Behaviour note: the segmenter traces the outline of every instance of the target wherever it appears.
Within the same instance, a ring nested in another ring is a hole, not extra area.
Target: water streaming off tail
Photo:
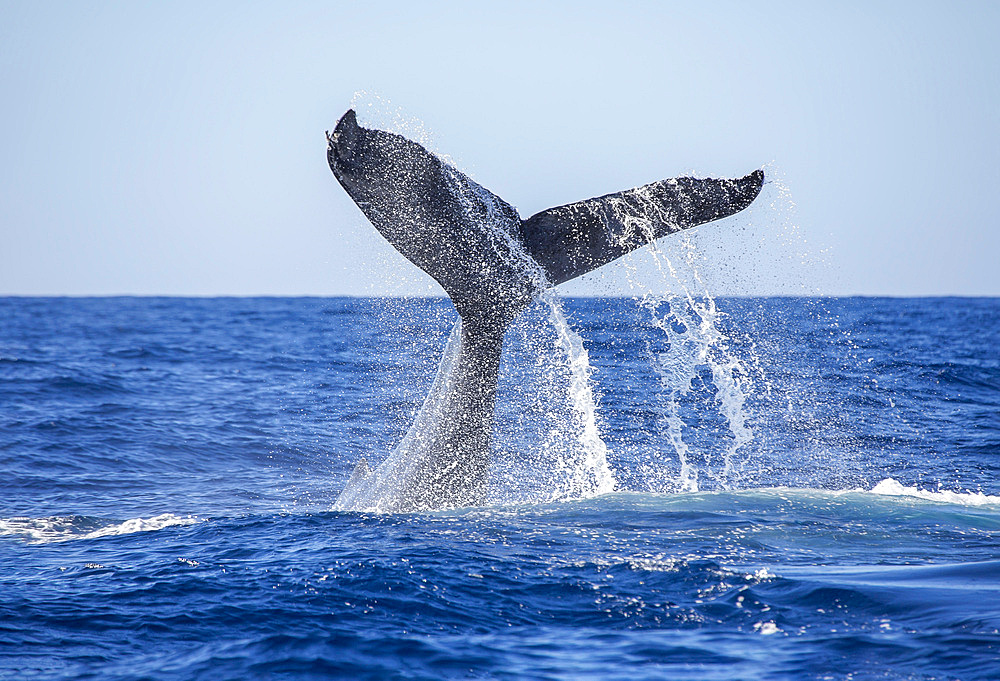
[[[725,315],[698,276],[696,249],[689,239],[681,238],[681,258],[672,258],[662,250],[651,248],[651,257],[669,285],[658,290],[645,281],[635,281],[635,286],[643,291],[637,302],[657,332],[649,347],[651,363],[660,387],[656,405],[659,416],[659,428],[666,455],[676,457],[676,465],[661,461],[643,464],[644,484],[653,491],[694,491],[738,486],[747,447],[754,437],[748,411],[747,399],[756,386],[755,373],[759,371],[733,350],[722,323]]]
[[[751,343],[740,343],[752,352],[736,352],[724,323],[726,317],[701,275],[699,266],[703,257],[689,232],[650,245],[643,256],[653,263],[640,274],[634,259],[626,259],[627,279],[639,306],[655,331],[647,345],[651,366],[660,384],[656,402],[660,451],[647,461],[638,462],[639,484],[652,491],[695,491],[739,486],[742,468],[755,435],[750,418],[748,397],[766,385]],[[630,233],[642,233],[652,240],[653,226],[623,214],[622,219]]]
[[[790,194],[773,167],[759,201],[744,212],[725,221],[663,239],[622,261],[631,293],[652,332],[645,334],[650,370],[655,376],[659,391],[646,397],[654,404],[658,425],[653,435],[659,446],[648,448],[634,467],[640,473],[630,485],[655,491],[685,491],[741,488],[774,484],[774,480],[821,487],[864,483],[860,470],[864,458],[857,450],[857,425],[840,417],[842,411],[819,390],[802,351],[817,339],[794,336],[809,327],[824,338],[819,346],[829,365],[851,372],[866,371],[852,343],[840,330],[836,313],[820,299],[810,299],[797,309],[807,311],[812,325],[802,327],[783,305],[766,310],[753,300],[728,297],[764,291],[786,295],[812,295],[819,280],[830,276],[822,249],[812,250],[799,233]],[[795,458],[781,457],[776,452],[791,448],[797,452]],[[638,223],[629,228],[648,232],[648,226]]]
[[[463,200],[467,214],[489,228],[488,233],[495,249],[516,259],[541,295],[518,318],[506,334],[504,357],[499,379],[497,413],[493,446],[495,458],[490,502],[507,503],[518,501],[548,501],[585,498],[613,491],[617,485],[608,460],[607,447],[600,433],[596,396],[591,379],[590,359],[579,335],[571,328],[559,297],[547,281],[545,273],[510,233],[514,225],[506,223],[493,195],[476,185],[469,185],[454,174],[452,191]]]
[[[507,334],[507,344],[499,389],[495,449],[498,457],[495,467],[496,501],[506,502],[522,500],[560,500],[589,497],[613,491],[617,483],[608,462],[608,451],[600,432],[596,395],[593,388],[588,354],[579,336],[570,327],[561,303],[554,293],[546,293],[522,315]]]

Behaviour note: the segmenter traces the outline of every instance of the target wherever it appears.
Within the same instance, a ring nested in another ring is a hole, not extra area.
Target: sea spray
[[[502,367],[498,397],[500,418],[496,422],[495,450],[499,459],[494,471],[491,501],[498,503],[521,501],[550,501],[585,498],[613,491],[617,485],[609,463],[607,446],[601,436],[598,421],[597,400],[591,379],[592,369],[581,338],[570,326],[560,299],[541,268],[511,232],[513,225],[507,223],[492,194],[476,184],[465,182],[457,172],[451,172],[452,190],[466,208],[467,215],[489,228],[488,235],[495,249],[518,260],[524,274],[541,293],[538,298],[513,324],[507,335],[506,361]],[[518,452],[510,448],[515,440],[540,443],[534,452]],[[505,431],[518,433],[517,438],[505,438]],[[529,430],[539,437],[523,438]],[[504,420],[515,423],[514,428],[505,427]]]
[[[522,314],[507,334],[507,346],[499,388],[497,429],[495,433],[497,493],[496,501],[550,501],[589,497],[612,491],[618,486],[608,460],[608,449],[601,435],[597,396],[593,388],[588,354],[579,336],[570,326],[560,301],[552,294],[545,294]]]
[[[813,340],[793,335],[807,328],[824,339],[820,346],[827,365],[862,374],[868,371],[829,299],[815,297],[819,281],[830,278],[823,248],[810,247],[798,228],[789,189],[780,181],[780,173],[772,167],[760,202],[727,223],[658,242],[623,262],[629,287],[639,307],[656,333],[647,344],[650,368],[660,384],[656,398],[662,459],[653,455],[639,465],[640,487],[654,491],[731,489],[771,485],[775,476],[794,476],[799,485],[833,488],[865,482],[866,456],[858,452],[858,423],[842,417],[843,411],[830,403],[821,386],[822,376],[792,368],[806,360],[799,351]],[[767,312],[752,299],[720,298],[718,291],[743,295],[759,291],[814,296],[793,309],[808,311],[812,324],[792,331],[791,307],[776,304]],[[774,453],[793,446],[799,454],[790,461]],[[756,267],[732,267],[734,256]],[[788,442],[787,433],[796,433],[796,440]]]
[[[626,269],[632,291],[638,291],[637,303],[649,316],[649,323],[663,335],[657,349],[649,348],[653,369],[659,380],[660,435],[669,445],[677,459],[676,467],[647,462],[639,467],[643,474],[645,487],[653,491],[697,491],[708,488],[729,489],[739,484],[743,459],[754,436],[747,410],[747,397],[754,388],[753,373],[764,378],[754,355],[745,360],[734,351],[722,324],[725,316],[699,273],[699,253],[690,233],[673,242],[680,252],[673,260],[653,240],[647,250],[661,281],[652,284],[645,276],[640,277],[634,264]],[[626,227],[652,237],[652,226],[633,219]]]

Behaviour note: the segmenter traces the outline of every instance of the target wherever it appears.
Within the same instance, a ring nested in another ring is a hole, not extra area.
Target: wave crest
[[[0,536],[13,536],[23,539],[32,544],[36,544],[94,538],[153,531],[172,526],[193,524],[200,520],[193,516],[178,516],[169,512],[150,518],[134,518],[122,521],[82,516],[52,516],[44,518],[17,517],[0,520]]]
[[[921,489],[915,486],[906,486],[892,478],[886,478],[874,486],[869,493],[887,496],[901,496],[912,497],[930,501],[971,506],[979,506],[1000,505],[1000,496],[993,496],[977,492],[930,491]]]

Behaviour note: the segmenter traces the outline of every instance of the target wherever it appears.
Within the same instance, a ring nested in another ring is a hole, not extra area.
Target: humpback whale
[[[449,296],[459,315],[433,385],[415,421],[395,450],[373,471],[362,458],[337,501],[337,509],[394,512],[476,505],[481,502],[486,488],[498,372],[506,328],[542,291],[593,270],[666,235],[740,212],[758,196],[765,177],[760,169],[738,179],[675,178],[542,211],[522,220],[515,208],[412,140],[386,131],[361,127],[353,110],[347,110],[327,137],[327,160],[335,177],[377,230],[399,252],[437,281]]]

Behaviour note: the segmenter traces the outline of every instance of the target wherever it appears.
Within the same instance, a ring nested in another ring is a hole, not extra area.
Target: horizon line
[[[290,294],[162,294],[158,293],[70,294],[14,294],[0,293],[0,299],[91,299],[136,298],[208,299],[345,299],[450,300],[446,294]],[[989,299],[1000,298],[1000,294],[932,294],[832,293],[766,293],[756,294],[704,293],[691,295],[697,298],[710,297],[714,299],[723,298],[749,299],[762,298],[816,299],[821,298],[839,299],[856,298],[887,299]],[[636,299],[643,295],[614,294],[602,295],[594,294],[559,295],[563,299]]]

